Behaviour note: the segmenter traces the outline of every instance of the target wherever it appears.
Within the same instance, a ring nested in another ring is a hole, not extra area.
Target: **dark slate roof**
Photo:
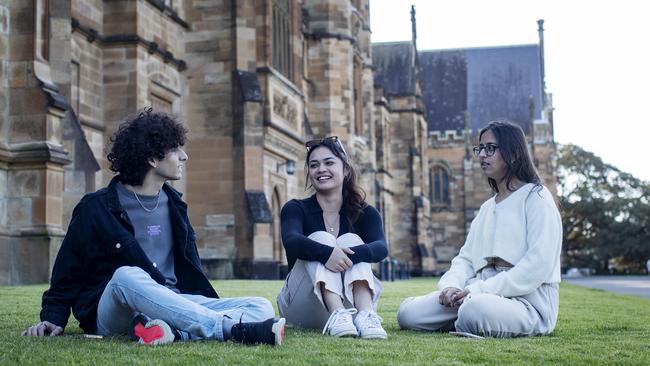
[[[415,68],[415,50],[411,42],[393,42],[391,43],[376,43],[372,45],[373,65],[375,67],[374,78],[374,85],[383,87],[385,96],[411,95],[415,94],[416,77]]]
[[[78,169],[90,173],[98,172],[101,168],[90,147],[80,122],[76,114],[72,108],[69,108],[66,112],[63,120],[64,124],[63,136],[65,140],[73,141],[73,163],[74,169]]]
[[[463,114],[465,110],[469,111],[471,130],[475,133],[488,122],[495,119],[506,118],[520,125],[528,134],[530,114],[529,109],[531,95],[535,105],[534,118],[540,119],[542,105],[539,51],[538,45],[515,46],[424,51],[419,52],[420,72],[420,84],[428,121],[429,131],[463,130]]]
[[[467,108],[467,67],[465,55],[462,51],[448,51],[444,52],[428,52],[420,55],[420,84],[423,101],[426,107],[426,118],[428,122],[429,130],[462,130],[464,126],[464,112]]]

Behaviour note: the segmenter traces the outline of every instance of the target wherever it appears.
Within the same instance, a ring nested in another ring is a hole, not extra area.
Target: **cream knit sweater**
[[[466,288],[472,293],[489,293],[507,297],[521,296],[534,292],[542,283],[559,283],[561,279],[560,275],[560,261],[562,238],[562,224],[559,212],[552,196],[547,188],[528,183],[497,204],[494,196],[482,205],[477,216],[473,221],[465,243],[458,254],[452,261],[450,269],[441,278],[438,285],[440,290],[447,287]],[[487,264],[486,257],[498,257],[514,265],[511,269],[486,280],[476,280],[468,284],[468,280],[474,278],[479,270]]]

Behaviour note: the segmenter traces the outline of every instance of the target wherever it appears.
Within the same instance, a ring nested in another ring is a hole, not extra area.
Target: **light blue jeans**
[[[180,332],[182,340],[198,340],[203,339],[224,340],[224,330],[223,325],[225,316],[237,322],[259,322],[275,316],[271,302],[262,297],[210,298],[201,295],[179,294],[156,282],[142,268],[125,266],[117,269],[105,289],[100,299],[97,312],[97,333],[106,336],[127,334],[135,312],[141,312],[153,319],[161,319]]]

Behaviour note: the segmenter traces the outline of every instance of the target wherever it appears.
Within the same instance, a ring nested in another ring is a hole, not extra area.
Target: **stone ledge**
[[[23,227],[17,230],[8,229],[4,229],[0,228],[0,236],[11,237],[15,238],[26,237],[54,237],[63,238],[66,233],[61,227],[53,225],[39,225],[35,226]]]
[[[72,32],[77,31],[85,35],[88,42],[92,43],[97,39],[102,46],[118,44],[133,44],[145,46],[149,54],[157,54],[162,58],[164,63],[173,63],[179,72],[185,71],[187,69],[187,65],[184,60],[175,58],[173,53],[160,46],[155,42],[146,40],[141,37],[137,34],[121,34],[108,36],[104,36],[98,33],[98,31],[90,27],[81,24],[78,19],[72,17]]]
[[[232,227],[235,223],[235,219],[233,214],[209,214],[205,216],[206,220],[206,226],[211,227],[217,226]]]
[[[71,162],[67,152],[63,146],[55,145],[45,141],[39,141],[37,142],[29,142],[3,145],[5,144],[0,145],[0,162],[16,163],[33,162],[50,162],[65,165]]]

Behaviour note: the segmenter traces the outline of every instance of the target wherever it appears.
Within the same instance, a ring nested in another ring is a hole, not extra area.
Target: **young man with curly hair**
[[[259,297],[219,298],[201,269],[193,230],[181,194],[166,182],[180,179],[188,156],[182,148],[186,138],[186,129],[171,116],[146,110],[122,124],[112,138],[113,146],[107,158],[116,174],[107,187],[83,197],[74,210],[70,224],[54,265],[50,287],[43,295],[40,321],[22,333],[27,336],[62,335],[71,311],[85,332],[105,336],[127,334],[141,343],[156,345],[179,340],[213,339],[221,341],[230,340],[250,344],[256,343],[280,345],[284,337],[284,319],[274,320],[274,310],[269,300]]]

